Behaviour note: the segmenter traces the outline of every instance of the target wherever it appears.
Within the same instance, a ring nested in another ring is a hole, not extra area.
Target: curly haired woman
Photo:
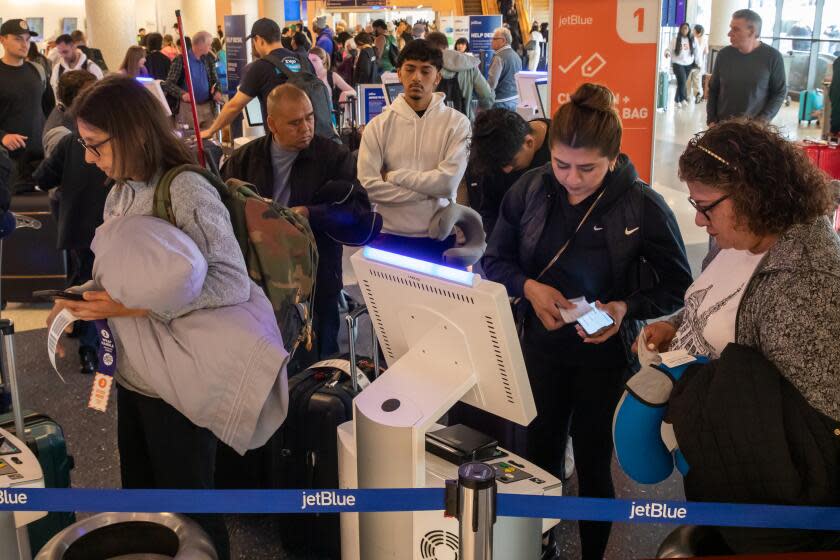
[[[826,216],[833,204],[828,177],[818,170],[796,146],[784,138],[775,127],[755,121],[737,120],[724,122],[694,137],[679,160],[679,174],[688,187],[697,225],[706,229],[714,241],[702,273],[686,292],[684,310],[671,320],[653,323],[645,328],[649,350],[683,349],[694,355],[705,355],[721,364],[733,353],[723,351],[731,343],[755,351],[778,372],[777,385],[808,411],[814,422],[794,424],[798,416],[788,401],[758,398],[756,381],[746,385],[750,394],[735,395],[736,406],[759,419],[758,428],[742,438],[738,425],[722,434],[711,431],[700,435],[731,456],[742,457],[751,466],[758,456],[771,455],[769,483],[750,496],[762,503],[804,504],[790,495],[811,499],[817,494],[812,484],[788,484],[782,475],[789,464],[809,460],[808,468],[798,470],[796,480],[813,480],[820,464],[836,464],[840,455],[840,338],[840,242]],[[838,532],[719,528],[729,548],[738,553],[836,549],[840,544]],[[715,473],[735,489],[748,488],[768,471],[759,467],[734,481],[732,471]],[[819,446],[818,457],[792,457],[802,434],[815,441],[816,434],[829,442]],[[685,449],[678,424],[686,420],[672,393],[670,413],[681,449]],[[829,503],[837,505],[837,474],[828,474]],[[729,412],[719,406],[702,420],[706,428]],[[690,498],[691,477],[691,470],[686,478],[686,495]],[[725,501],[743,501],[731,491]],[[753,371],[745,367],[735,374],[752,375]],[[786,430],[771,434],[777,424]],[[692,471],[698,466],[689,458]],[[698,463],[708,462],[701,454]]]

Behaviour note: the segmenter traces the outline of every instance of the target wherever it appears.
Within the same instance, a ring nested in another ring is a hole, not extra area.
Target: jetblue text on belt
[[[43,511],[100,511],[157,512],[163,505],[167,510],[183,513],[294,513],[431,511],[444,509],[444,489],[413,489],[326,490],[118,490],[76,489],[0,489],[0,510]],[[499,494],[497,511],[500,516],[558,518],[569,520],[587,520],[652,523],[674,523],[775,528],[801,528],[840,531],[840,507],[816,507],[626,500]]]

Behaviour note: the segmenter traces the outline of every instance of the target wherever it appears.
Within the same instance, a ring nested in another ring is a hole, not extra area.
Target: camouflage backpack
[[[217,189],[222,201],[229,212],[233,229],[245,259],[250,278],[262,287],[273,307],[286,350],[291,354],[303,343],[307,351],[312,349],[312,313],[318,255],[315,239],[307,219],[292,211],[258,195],[252,185],[235,179],[224,182],[214,174],[196,165],[181,165],[165,173],[156,187],[154,195],[154,216],[176,225],[171,200],[170,184],[179,173],[192,172],[200,174]]]

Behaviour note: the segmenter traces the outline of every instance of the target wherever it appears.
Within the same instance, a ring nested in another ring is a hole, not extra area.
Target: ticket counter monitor
[[[548,97],[548,83],[547,72],[541,71],[521,71],[515,75],[516,83],[519,96],[519,104],[516,111],[527,121],[537,118],[550,118],[549,109],[550,104]]]
[[[537,414],[505,287],[466,271],[450,268],[367,247],[350,258],[389,368],[354,400],[354,420],[339,427],[340,480],[343,487],[374,488],[401,488],[442,486],[447,472],[445,462],[436,457],[427,463],[426,432],[459,400],[524,426],[532,421]],[[358,539],[345,529],[353,523],[342,515],[342,557],[370,560],[425,558],[429,538],[437,538],[442,547],[457,541],[457,523],[453,532],[440,527],[444,521],[442,512],[409,512],[401,513],[364,513],[358,515]],[[511,454],[501,460],[487,461],[498,466],[500,492],[539,494],[560,493],[560,482],[537,467]],[[505,541],[519,549],[516,558],[538,557],[543,520],[510,519],[507,528],[500,522],[495,531],[497,542]],[[453,476],[458,467],[453,464],[449,470]]]
[[[387,105],[386,96],[382,84],[360,84],[356,86],[357,93],[356,100],[356,113],[359,119],[358,125],[367,125],[373,118],[381,113]]]

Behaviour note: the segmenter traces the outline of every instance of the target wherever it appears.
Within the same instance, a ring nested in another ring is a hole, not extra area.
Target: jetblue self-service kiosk
[[[436,421],[459,400],[525,426],[537,415],[505,287],[474,274],[366,247],[350,258],[389,368],[354,400],[354,420],[339,427],[339,476],[341,488],[384,488],[443,487],[446,479],[456,479],[458,466],[426,451],[426,432],[437,427]],[[444,518],[442,511],[422,512],[341,514],[342,556],[345,560],[421,559],[458,557],[458,520]],[[485,460],[496,468],[499,492],[538,495],[562,495],[561,482],[530,462],[502,450],[503,456]],[[541,551],[541,534],[557,522],[552,520],[501,517],[494,528],[494,547],[499,558],[538,559]],[[438,549],[444,555],[428,555]]]
[[[44,488],[43,470],[33,452],[19,439],[0,427],[0,493],[5,503],[20,497],[6,493],[6,489],[31,488]],[[31,560],[31,553],[26,525],[46,516],[46,512],[18,512],[2,511],[0,515],[0,558],[5,559]]]

